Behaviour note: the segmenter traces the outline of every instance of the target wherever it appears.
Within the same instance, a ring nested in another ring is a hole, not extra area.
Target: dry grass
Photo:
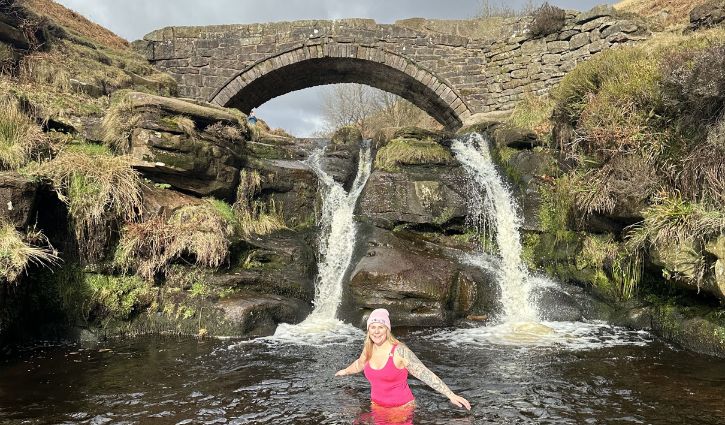
[[[131,221],[136,219],[141,208],[140,175],[131,168],[131,159],[126,156],[112,156],[97,152],[89,152],[65,150],[52,160],[41,164],[35,172],[51,181],[60,199],[67,204],[77,240],[81,249],[81,255],[88,261],[95,261],[103,256],[107,237],[113,228],[113,223],[120,221]]]
[[[591,169],[579,174],[572,175],[573,193],[577,210],[586,214],[600,213],[607,214],[615,211],[617,199],[635,198],[646,200],[658,190],[661,182],[653,166],[644,158],[636,154],[616,155],[601,166]]]
[[[124,226],[121,239],[114,260],[115,265],[127,270],[135,269],[137,274],[147,280],[151,280],[159,273],[165,272],[173,261],[186,256],[192,256],[196,265],[207,267],[218,267],[228,258],[230,242],[234,236],[236,223],[231,217],[231,208],[220,201],[207,200],[203,204],[183,207],[165,221],[161,216],[139,223],[130,223]]]
[[[689,152],[682,162],[681,170],[676,178],[677,185],[687,199],[695,199],[716,209],[725,210],[725,118],[721,118],[710,130],[706,141]]]
[[[511,115],[505,121],[516,127],[533,131],[541,137],[547,134],[551,131],[551,121],[550,121],[554,106],[553,100],[547,95],[541,97],[531,94],[527,94],[515,107]]]
[[[46,142],[46,138],[41,128],[29,117],[21,111],[16,101],[11,98],[0,99],[0,169],[17,169],[25,165],[30,161],[34,151]]]
[[[118,153],[127,153],[130,148],[130,133],[132,129],[136,124],[138,120],[138,116],[133,116],[133,104],[128,98],[125,91],[114,93],[111,106],[107,111],[104,117],[101,125],[104,143]]]
[[[240,173],[240,182],[237,191],[237,197],[235,202],[232,207],[235,216],[238,221],[240,230],[245,237],[252,235],[265,235],[287,227],[281,211],[277,211],[277,207],[272,199],[269,203],[255,199],[255,197],[259,194],[261,185],[261,178],[258,172],[254,170],[250,172],[243,168]]]
[[[14,283],[28,266],[32,264],[42,266],[50,267],[57,264],[60,260],[55,249],[49,243],[46,237],[40,231],[32,231],[24,235],[17,231],[13,225],[4,222],[0,222],[0,280],[10,283]]]
[[[663,193],[658,195],[653,204],[643,212],[644,218],[643,222],[632,227],[628,235],[628,242],[632,247],[641,248],[654,245],[667,244],[683,245],[694,241],[696,246],[702,246],[713,237],[725,233],[725,211],[711,209],[701,204],[685,200],[678,194],[671,194]]]
[[[66,29],[79,34],[107,47],[121,49],[128,48],[129,44],[126,40],[118,36],[107,29],[97,24],[92,22],[81,15],[51,0],[22,0],[23,4],[38,15],[43,16]]]
[[[706,0],[624,0],[615,4],[614,8],[620,11],[634,13],[659,23],[664,29],[669,29],[686,26],[689,22],[689,13],[694,7],[704,3]]]

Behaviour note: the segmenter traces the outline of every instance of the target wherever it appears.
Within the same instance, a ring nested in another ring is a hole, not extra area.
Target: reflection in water
[[[146,337],[125,341],[116,341],[91,349],[66,346],[30,350],[20,356],[0,361],[0,424],[39,423],[158,423],[297,424],[349,424],[367,414],[371,414],[368,383],[360,374],[340,381],[332,376],[339,366],[360,353],[356,344],[332,344],[321,347],[255,340],[242,344],[225,341]],[[548,424],[616,423],[721,424],[725,414],[722,397],[725,386],[725,361],[675,350],[644,335],[620,334],[621,330],[609,327],[588,333],[589,346],[558,344],[542,346],[501,345],[479,341],[472,346],[453,334],[434,330],[397,333],[421,359],[456,391],[474,404],[471,413],[457,408],[422,383],[411,378],[410,385],[416,398],[415,425],[501,423]]]
[[[360,425],[412,425],[414,419],[415,403],[411,403],[397,407],[384,407],[371,403],[370,412],[361,415],[353,421],[353,424]]]

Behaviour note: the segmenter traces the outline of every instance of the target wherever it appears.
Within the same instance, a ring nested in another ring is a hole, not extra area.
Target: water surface
[[[167,337],[144,337],[85,348],[72,345],[40,347],[27,350],[0,362],[0,423],[42,423],[125,424],[144,423],[175,424],[198,423],[263,424],[349,424],[369,411],[369,385],[362,375],[336,378],[332,375],[358,355],[361,341],[305,345],[266,339],[247,341],[178,339]],[[418,401],[415,424],[556,423],[584,424],[588,423],[719,424],[725,422],[725,363],[719,359],[676,350],[643,334],[599,325],[589,330],[581,345],[554,344],[525,346],[489,342],[491,331],[430,330],[404,331],[399,335],[427,365],[474,405],[470,413],[456,408],[420,382],[411,378],[411,387]]]

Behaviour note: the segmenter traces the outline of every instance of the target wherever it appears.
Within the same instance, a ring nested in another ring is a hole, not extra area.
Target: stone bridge
[[[416,18],[383,25],[367,19],[352,19],[336,21],[301,21],[261,24],[188,27],[169,27],[152,32],[133,46],[159,68],[177,78],[181,96],[239,109],[245,113],[271,99],[289,92],[318,85],[340,83],[361,83],[399,95],[424,110],[449,129],[456,129],[477,113],[509,110],[528,93],[544,94],[579,62],[602,50],[646,37],[646,29],[638,23],[618,15],[613,9],[601,6],[584,13],[567,13],[566,23],[560,31],[543,38],[531,38],[525,28],[532,18],[454,21],[427,20]]]

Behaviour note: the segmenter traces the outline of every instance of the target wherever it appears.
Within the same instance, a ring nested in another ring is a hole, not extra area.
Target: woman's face
[[[378,323],[372,323],[368,328],[369,335],[373,343],[377,345],[380,345],[386,341],[387,339],[388,330],[386,326]]]

